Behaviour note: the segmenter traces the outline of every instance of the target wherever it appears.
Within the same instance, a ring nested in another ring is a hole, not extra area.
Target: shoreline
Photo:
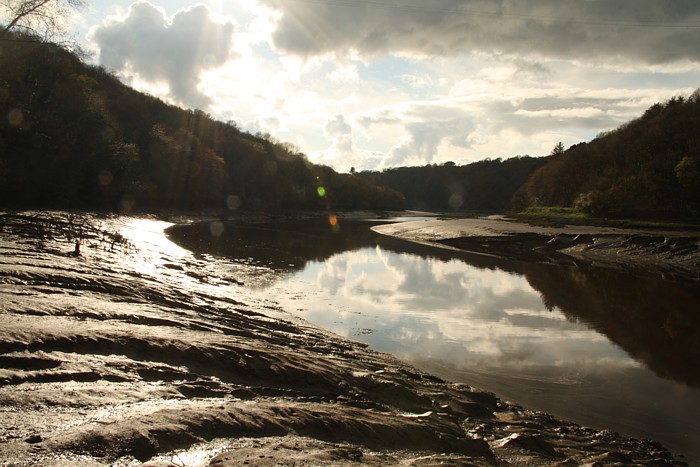
[[[700,235],[695,231],[631,229],[608,227],[567,226],[563,227],[543,227],[507,220],[483,218],[464,218],[409,222],[377,226],[372,229],[381,234],[394,236],[410,241],[477,254],[502,257],[514,260],[571,264],[613,269],[634,273],[661,275],[678,280],[692,282],[700,281]]]
[[[224,266],[162,242],[165,223],[149,220],[132,231],[135,250],[109,250],[98,238],[84,243],[79,256],[71,255],[72,243],[54,235],[42,239],[15,233],[6,225],[0,235],[0,321],[5,331],[0,340],[0,463],[4,465],[140,465],[238,465],[246,461],[258,465],[434,465],[440,463],[483,465],[570,465],[618,462],[645,465],[686,465],[657,442],[631,439],[609,431],[587,428],[501,401],[496,395],[462,384],[454,384],[418,370],[391,357],[307,324],[276,306],[273,300],[255,301],[230,276],[231,272]],[[132,228],[131,219],[120,217],[105,222],[104,230]]]

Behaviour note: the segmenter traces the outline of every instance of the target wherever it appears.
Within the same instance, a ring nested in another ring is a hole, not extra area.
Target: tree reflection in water
[[[556,307],[572,320],[584,323],[601,333],[624,350],[636,360],[662,377],[695,387],[700,387],[700,288],[695,284],[686,284],[664,280],[660,277],[632,275],[603,269],[548,267],[526,264],[523,271],[529,283],[542,293],[545,304],[549,307]]]

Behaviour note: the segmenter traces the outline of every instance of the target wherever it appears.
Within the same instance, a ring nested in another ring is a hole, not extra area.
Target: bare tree
[[[40,40],[54,42],[62,40],[66,34],[66,21],[71,11],[84,7],[88,1],[84,0],[0,0],[0,38],[12,31]]]

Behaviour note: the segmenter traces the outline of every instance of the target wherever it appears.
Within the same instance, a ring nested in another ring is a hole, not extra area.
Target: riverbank
[[[475,465],[575,465],[598,462],[649,465],[683,465],[657,442],[626,438],[612,432],[589,429],[507,403],[496,396],[466,385],[453,384],[419,371],[391,357],[319,329],[293,317],[270,300],[254,299],[237,279],[234,268],[223,259],[193,254],[170,243],[162,232],[170,224],[153,219],[89,218],[90,233],[77,240],[59,229],[66,216],[56,214],[50,222],[35,221],[32,229],[4,218],[0,239],[0,370],[0,461],[5,465],[243,465],[435,465],[440,463]]]
[[[697,282],[700,278],[700,236],[697,231],[670,230],[628,229],[608,227],[574,226],[551,227],[537,226],[501,218],[465,218],[451,219],[427,220],[377,226],[373,229],[380,233],[435,246],[453,248],[479,254],[491,255],[518,260],[529,261],[584,264],[588,266],[617,269],[636,273],[659,274],[680,280]]]

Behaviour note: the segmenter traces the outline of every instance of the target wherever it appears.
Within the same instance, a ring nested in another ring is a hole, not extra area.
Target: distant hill
[[[402,209],[404,197],[396,191],[376,186],[369,181],[349,174],[338,174],[329,167],[314,165],[292,145],[240,131],[235,125],[216,121],[203,112],[184,110],[129,88],[104,69],[87,65],[74,55],[57,46],[32,41],[16,35],[0,42],[0,207],[83,208],[122,211],[160,209],[237,209],[260,210],[299,209]]]
[[[534,172],[548,162],[546,158],[537,158],[526,156],[519,156],[508,159],[489,159],[461,166],[449,162],[442,165],[429,165],[421,167],[409,167],[389,169],[379,172],[363,172],[359,175],[379,185],[385,186],[403,193],[408,208],[422,210],[437,210],[479,212],[505,212],[509,210],[512,198]]]
[[[514,198],[512,206],[515,211],[522,211],[532,207],[551,206],[570,208],[597,216],[624,217],[696,217],[700,208],[700,88],[688,98],[676,97],[663,104],[654,104],[641,117],[628,123],[613,131],[601,135],[589,143],[579,144],[553,157],[533,174]]]

